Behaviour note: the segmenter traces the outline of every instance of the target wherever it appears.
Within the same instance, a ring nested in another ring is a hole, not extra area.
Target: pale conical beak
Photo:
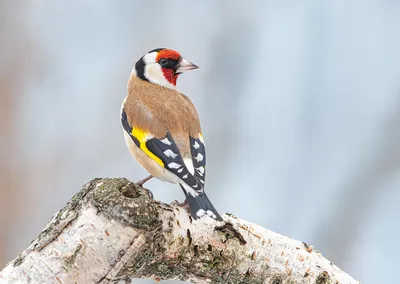
[[[178,74],[186,71],[195,69],[199,68],[198,66],[184,59],[183,59],[178,63],[177,67],[178,67],[175,72],[176,73]]]

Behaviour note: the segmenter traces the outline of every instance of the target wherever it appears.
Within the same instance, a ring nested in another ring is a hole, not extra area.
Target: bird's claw
[[[185,208],[188,208],[189,206],[189,204],[186,198],[185,201],[181,203],[179,201],[175,200],[171,202],[171,205],[177,206]]]
[[[149,189],[143,188],[143,189],[148,195],[151,199],[154,199],[153,194]]]

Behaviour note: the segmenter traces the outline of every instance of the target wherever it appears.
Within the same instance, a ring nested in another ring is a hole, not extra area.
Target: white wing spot
[[[164,155],[171,158],[175,159],[178,155],[179,154],[174,153],[172,150],[168,149],[164,151]]]
[[[187,179],[188,175],[188,173],[183,176],[182,177],[182,178]]]
[[[200,179],[199,179],[202,184],[204,184],[204,180]]]
[[[180,164],[173,162],[172,162],[168,164],[168,167],[172,169],[178,169],[182,166]]]
[[[179,171],[176,172],[181,173],[182,172],[184,168],[183,167],[177,170]]]
[[[206,212],[202,209],[200,209],[196,212],[196,216],[200,217],[199,218],[205,215]]]
[[[162,140],[160,140],[161,142],[169,146],[172,145],[172,142],[167,139],[169,138],[165,138]]]
[[[196,149],[200,148],[200,146],[198,142],[196,140],[193,146],[195,150]]]
[[[196,158],[195,156],[195,160],[198,162],[199,162],[203,161],[203,157],[204,158],[202,154],[200,153],[199,152]]]
[[[197,169],[197,170],[200,174],[204,174],[204,167],[202,166],[195,169]]]
[[[196,188],[198,187],[198,186],[197,182],[194,186],[191,187]]]

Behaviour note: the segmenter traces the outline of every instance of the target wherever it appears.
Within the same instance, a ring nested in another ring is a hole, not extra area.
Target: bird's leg
[[[153,178],[152,174],[151,176],[150,174],[149,176],[135,183],[135,186],[140,187],[142,187],[144,183],[145,183],[149,180]]]
[[[149,176],[139,181],[134,184],[136,188],[137,187],[142,187],[143,191],[144,189],[150,197],[153,198],[153,194],[152,193],[149,189],[144,188],[143,185],[145,183],[149,180],[153,178],[152,174],[151,176],[150,174]]]

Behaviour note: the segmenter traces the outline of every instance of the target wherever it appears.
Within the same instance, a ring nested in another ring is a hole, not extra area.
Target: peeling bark
[[[306,244],[283,236],[228,214],[222,215],[226,222],[218,222],[209,218],[194,221],[183,207],[165,204],[154,200],[141,188],[135,188],[134,184],[123,178],[114,179],[94,179],[69,201],[65,208],[56,213],[47,226],[26,250],[0,272],[0,283],[130,283],[135,278],[147,278],[157,280],[175,279],[195,283],[267,283],[278,284],[283,283],[350,284],[359,283],[323,257]]]

